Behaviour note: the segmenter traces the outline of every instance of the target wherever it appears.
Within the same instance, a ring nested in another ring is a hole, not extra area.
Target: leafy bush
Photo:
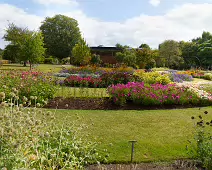
[[[204,74],[204,79],[208,80],[212,80],[212,73],[208,73]]]
[[[102,62],[101,57],[100,59],[100,55],[93,54],[91,57],[91,61],[90,59],[91,64],[95,64],[93,65],[97,64],[101,64]]]
[[[44,63],[45,64],[53,64],[54,62],[54,58],[48,57],[50,58],[45,58]]]
[[[159,83],[164,85],[167,84],[171,83],[171,81],[168,75],[167,74],[163,74],[163,75],[158,72],[146,72],[146,73],[143,71],[138,71],[134,72],[134,75],[139,77],[142,81],[148,84],[152,84]]]
[[[45,104],[47,100],[53,98],[56,88],[54,85],[54,80],[53,82],[52,77],[40,72],[30,72],[24,71],[26,72],[5,71],[1,71],[0,74],[1,81],[0,82],[0,92],[6,92],[6,99],[10,99],[14,94],[18,94],[20,98],[20,102],[23,102],[22,99],[24,96],[29,99],[32,96],[37,96],[37,100],[35,100],[41,104]]]
[[[212,123],[212,119],[211,121],[209,120],[203,119],[203,115],[199,115],[198,117],[193,117],[195,116],[190,117],[195,121],[195,132],[194,143],[190,141],[189,153],[193,158],[194,159],[201,163],[203,167],[209,170],[212,169],[212,138],[211,140],[212,134],[212,129],[211,131]],[[205,113],[204,111],[205,115],[209,114],[206,110]]]
[[[108,91],[115,104],[122,105],[123,105],[128,101],[132,101],[135,103],[145,105],[151,105],[172,104],[199,104],[204,102],[205,103],[212,103],[212,101],[208,99],[199,97],[198,95],[187,87],[179,87],[174,84],[163,85],[161,84],[156,84],[148,85],[143,83],[141,83],[130,82],[125,85],[123,84],[113,85],[109,87],[108,86]]]
[[[63,124],[58,126],[55,122],[55,114],[51,112],[47,111],[38,110],[38,108],[29,108],[19,105],[15,102],[7,102],[3,99],[1,94],[0,96],[3,101],[0,106],[5,109],[0,109],[0,132],[0,168],[3,169],[84,169],[84,167],[90,163],[97,163],[105,159],[99,156],[95,148],[96,146],[94,143],[83,141],[76,136],[77,132],[78,132],[73,125],[67,122],[65,118],[63,120]]]

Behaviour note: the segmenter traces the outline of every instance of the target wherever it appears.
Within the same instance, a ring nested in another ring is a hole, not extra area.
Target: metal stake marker
[[[134,144],[138,141],[134,140],[132,140],[128,142],[132,143],[131,154],[131,164],[133,162],[134,156]]]

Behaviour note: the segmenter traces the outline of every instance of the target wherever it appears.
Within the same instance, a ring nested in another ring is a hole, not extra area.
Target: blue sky
[[[53,16],[56,14],[62,14],[77,19],[82,33],[89,45],[97,45],[101,44],[107,46],[112,46],[118,43],[129,45],[134,47],[138,46],[142,43],[148,43],[153,48],[157,48],[159,43],[167,39],[184,40],[188,40],[201,35],[203,30],[212,32],[212,24],[210,24],[212,16],[212,0],[0,0],[0,36],[2,37],[9,20],[20,26],[26,26],[30,29],[37,30],[46,16]],[[0,40],[0,48],[4,47],[5,43],[3,40]]]

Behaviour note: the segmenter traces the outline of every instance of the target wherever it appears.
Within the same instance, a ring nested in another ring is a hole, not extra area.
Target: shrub
[[[0,92],[6,92],[6,99],[10,99],[14,94],[18,94],[20,98],[20,102],[24,102],[22,100],[23,97],[29,98],[28,99],[32,96],[37,96],[37,100],[35,100],[41,104],[45,104],[47,100],[53,98],[56,88],[54,85],[54,80],[53,82],[52,77],[40,72],[30,72],[24,71],[26,72],[5,71],[1,71],[0,74],[1,81],[0,82]]]
[[[54,62],[54,58],[48,57],[50,58],[45,58],[44,63],[45,64],[53,64]]]
[[[134,75],[139,77],[142,81],[148,84],[152,84],[159,83],[164,85],[167,84],[171,83],[171,81],[168,75],[167,74],[163,74],[163,75],[158,72],[146,72],[146,73],[143,71],[139,71],[141,70],[137,71],[134,74]]]
[[[108,87],[110,85],[123,84],[127,84],[129,82],[133,82],[139,79],[135,77],[137,76],[133,76],[133,74],[122,72],[108,72],[110,73],[105,73],[100,76],[101,79],[105,87]]]
[[[135,103],[145,105],[151,105],[172,104],[199,104],[203,102],[205,102],[212,103],[209,99],[203,98],[201,98],[194,92],[187,87],[179,87],[174,84],[163,85],[161,84],[156,84],[148,85],[143,83],[141,83],[130,82],[125,85],[123,84],[113,85],[109,87],[108,86],[108,91],[115,104],[122,105],[126,103],[128,101],[132,101]]]
[[[32,108],[32,109],[18,105],[16,102],[9,101],[10,106],[6,106],[8,102],[3,101],[0,106],[5,109],[0,109],[0,132],[0,168],[3,169],[84,169],[85,166],[92,163],[97,163],[103,160],[101,156],[99,156],[95,148],[96,144],[94,143],[83,141],[75,135],[79,132],[75,129],[75,127],[64,119],[62,125],[57,125],[55,122],[55,114],[51,112],[47,111],[38,110],[38,108]]]
[[[100,59],[100,55],[93,54],[91,57],[91,61],[90,59],[91,64],[97,65],[95,64],[101,64],[102,62],[101,57]]]
[[[199,115],[198,117],[193,117],[195,116],[190,117],[194,120],[195,128],[195,133],[194,142],[192,142],[190,141],[189,153],[192,157],[194,159],[201,163],[203,167],[209,170],[212,169],[212,138],[211,140],[212,134],[212,129],[211,131],[212,125],[212,120],[206,120],[203,115]],[[205,113],[204,111],[205,115],[209,114],[206,110]]]
[[[212,80],[212,73],[208,73],[204,74],[203,78],[207,80]]]

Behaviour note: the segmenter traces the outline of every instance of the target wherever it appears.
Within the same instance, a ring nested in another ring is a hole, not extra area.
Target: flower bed
[[[171,73],[170,76],[169,74],[171,81],[180,83],[184,81],[193,81],[193,77],[192,76],[187,74],[184,74],[180,73],[182,74],[177,73],[173,73],[175,72]]]
[[[17,71],[18,72],[10,71],[1,71],[0,74],[0,80],[1,78],[0,85],[0,91],[2,95],[3,99],[2,97],[1,99],[9,100],[7,99],[14,100],[19,100],[19,102],[24,102],[22,101],[27,99],[26,98],[30,99],[30,97],[36,99],[36,102],[40,102],[38,103],[43,104],[49,99],[54,97],[53,96],[55,92],[55,87],[53,82],[52,77],[40,72],[26,72],[28,71],[23,72]],[[3,94],[8,94],[4,96],[3,95]]]
[[[157,84],[149,85],[142,83],[144,82],[138,83],[131,82],[125,85],[123,84],[113,85],[108,88],[108,91],[115,104],[122,105],[129,101],[133,101],[135,103],[143,105],[162,105],[177,104],[181,105],[188,104],[198,104],[204,102],[212,102],[207,99],[203,98],[201,98],[194,92],[187,87],[179,87],[174,84],[165,85]]]
[[[75,67],[67,69],[62,69],[60,73],[78,74],[95,74],[100,75],[104,73],[115,72],[124,72],[133,73],[134,71],[134,69],[130,67],[126,67],[110,68],[99,67],[91,66],[85,66],[83,67]]]
[[[64,80],[64,85],[72,87],[81,87],[102,88],[109,87],[107,86],[114,84],[112,85],[121,84],[127,84],[128,82],[139,81],[139,79],[131,74],[130,73],[120,72],[107,72],[109,73],[104,73],[99,77],[95,77],[87,76],[89,77],[71,76],[69,77]]]

